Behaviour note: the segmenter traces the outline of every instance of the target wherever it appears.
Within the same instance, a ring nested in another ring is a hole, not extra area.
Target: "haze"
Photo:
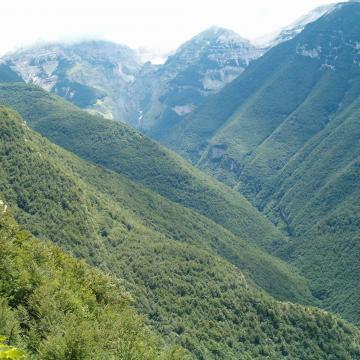
[[[173,50],[181,43],[187,40],[199,32],[213,25],[225,27],[234,30],[244,37],[252,39],[274,31],[279,28],[287,25],[305,13],[320,5],[333,2],[324,0],[310,0],[288,1],[281,0],[267,1],[263,0],[241,1],[237,0],[203,1],[183,0],[179,1],[159,0],[146,1],[142,0],[121,1],[111,0],[94,1],[84,0],[64,0],[60,1],[38,0],[28,1],[18,0],[2,1],[2,18],[0,24],[0,30],[3,35],[0,47],[0,53],[8,52],[18,47],[41,41],[73,41],[90,38],[104,39],[126,44],[134,48],[144,47],[164,52]]]

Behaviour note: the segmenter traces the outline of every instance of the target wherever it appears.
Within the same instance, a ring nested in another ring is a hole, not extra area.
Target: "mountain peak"
[[[244,51],[250,55],[246,58],[253,58],[257,57],[257,54],[253,56],[253,52],[257,50],[247,39],[243,38],[238,34],[232,30],[215,26],[211,26],[211,27],[201,32],[180,46],[175,53],[175,58],[198,59],[201,57],[213,57],[214,53],[220,53],[225,54],[228,52],[232,52],[231,60],[237,60],[233,58],[241,57],[243,59],[244,55]]]
[[[242,37],[234,31],[230,29],[225,28],[216,26],[211,26],[193,37],[187,43],[195,41],[218,41],[226,43],[226,42],[241,43],[250,43],[249,40]]]
[[[282,28],[279,30],[267,35],[258,38],[253,41],[254,44],[263,48],[269,48],[291,39],[301,32],[307,25],[330,13],[338,7],[342,3],[332,3],[330,4],[323,5],[316,8],[302,16],[287,26]]]

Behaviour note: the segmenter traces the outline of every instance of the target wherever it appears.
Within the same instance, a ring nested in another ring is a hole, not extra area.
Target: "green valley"
[[[196,357],[232,359],[238,354],[252,358],[261,357],[265,354],[277,358],[286,354],[295,358],[307,351],[319,354],[358,354],[356,342],[342,346],[332,340],[334,336],[346,339],[356,337],[356,329],[329,314],[313,309],[287,303],[279,303],[256,287],[250,279],[264,279],[264,283],[285,288],[286,279],[278,276],[291,276],[291,271],[282,264],[242,241],[242,252],[238,252],[246,277],[238,269],[214,254],[228,242],[230,247],[233,235],[205,218],[185,208],[179,211],[175,208],[180,207],[113,173],[85,162],[53,145],[30,130],[13,111],[1,108],[1,193],[17,219],[22,225],[40,238],[52,240],[77,257],[81,257],[102,270],[125,279],[124,287],[133,294],[138,311],[146,315],[149,322],[169,344],[178,344],[188,349]],[[155,210],[164,207],[166,214],[171,216],[171,207],[175,213],[189,213],[186,221],[174,228],[170,217],[168,226]],[[306,350],[295,341],[296,333],[308,331],[309,344]],[[294,332],[294,342],[285,339]],[[272,282],[268,276],[279,277]],[[289,277],[289,284],[297,278]],[[316,321],[311,325],[310,317]],[[321,345],[324,340],[327,346]]]
[[[173,201],[195,210],[231,231],[235,234],[266,248],[273,248],[285,241],[284,236],[268,221],[241,195],[194,168],[178,156],[145,137],[136,131],[123,124],[94,116],[80,110],[57,96],[49,94],[39,88],[18,83],[20,84],[0,84],[0,103],[11,107],[18,111],[24,118],[29,126],[59,145],[73,152],[83,158],[110,169],[139,183]]]
[[[174,13],[183,25],[171,31],[177,21],[167,24],[166,32],[177,51],[156,50],[156,26],[171,18],[167,6],[162,7],[161,17],[156,17],[157,1],[144,6],[130,2],[136,9],[136,22],[124,4],[88,4],[81,0],[69,11],[65,0],[54,10],[63,20],[61,37],[55,37],[57,17],[41,18],[35,10],[43,0],[32,1],[31,24],[22,8],[16,9],[19,26],[9,30],[0,47],[0,359],[19,360],[360,360],[360,0],[322,5],[275,32],[256,39],[254,34],[269,25],[263,16],[274,22],[307,5],[299,0],[284,4],[273,2],[260,10],[246,1],[202,6],[192,2],[190,13],[184,0]],[[211,12],[239,31],[252,21],[253,42],[224,27],[211,26],[184,42],[193,15],[201,18],[198,25],[207,23]],[[134,48],[115,42],[122,37],[140,36],[146,27],[149,48]],[[0,29],[5,29],[13,2],[7,3]],[[44,33],[44,41],[24,45],[37,35],[39,25]],[[83,26],[84,36],[72,29]],[[88,22],[97,36],[89,36]],[[247,19],[242,11],[254,8]],[[98,37],[101,29],[109,38]],[[186,6],[186,20],[180,8]]]

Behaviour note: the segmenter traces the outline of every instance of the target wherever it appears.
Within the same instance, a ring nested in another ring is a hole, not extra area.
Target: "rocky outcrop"
[[[230,30],[213,27],[196,36],[184,44],[162,64],[142,63],[144,52],[135,51],[125,46],[103,41],[86,41],[73,44],[43,44],[20,50],[6,56],[4,60],[12,62],[11,68],[27,83],[33,83],[51,92],[58,94],[82,108],[101,115],[126,122],[156,138],[158,138],[165,128],[169,128],[195,110],[206,96],[217,92],[234,79],[245,69],[252,60],[260,56],[262,52],[248,41]]]
[[[104,41],[85,41],[80,43],[70,44],[53,43],[37,45],[30,48],[21,49],[4,57],[6,61],[11,61],[13,70],[20,75],[25,82],[36,84],[48,91],[54,92],[79,106],[93,112],[99,113],[107,117],[122,119],[126,117],[128,104],[130,100],[127,96],[127,86],[134,81],[142,65],[135,52],[126,46]]]
[[[218,91],[241,74],[251,61],[261,56],[262,52],[248,41],[232,31],[224,28],[212,27],[196,36],[180,46],[174,54],[168,57],[167,61],[162,65],[149,67],[138,76],[135,82],[130,85],[130,92],[136,101],[142,114],[140,128],[156,139],[161,140],[163,129],[175,124],[196,109],[205,97]]]
[[[220,168],[228,171],[233,173],[235,178],[239,178],[243,170],[243,166],[238,162],[233,159],[230,155],[226,153],[228,146],[227,144],[215,144],[217,145],[212,145],[208,148],[206,157],[200,161],[200,167],[203,167],[207,163],[211,163],[210,168]]]

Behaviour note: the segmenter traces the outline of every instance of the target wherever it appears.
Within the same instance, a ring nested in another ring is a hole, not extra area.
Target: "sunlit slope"
[[[137,315],[131,305],[131,298],[119,281],[91,268],[79,260],[72,258],[57,247],[32,238],[29,233],[21,231],[8,212],[9,207],[4,214],[4,205],[1,205],[0,224],[0,282],[0,334],[5,337],[8,343],[16,346],[33,359],[45,359],[60,360],[72,358],[80,359],[100,359],[116,357],[129,360],[135,357],[143,359],[187,359],[185,352],[175,348],[166,350],[161,340],[153,335],[142,318]]]

